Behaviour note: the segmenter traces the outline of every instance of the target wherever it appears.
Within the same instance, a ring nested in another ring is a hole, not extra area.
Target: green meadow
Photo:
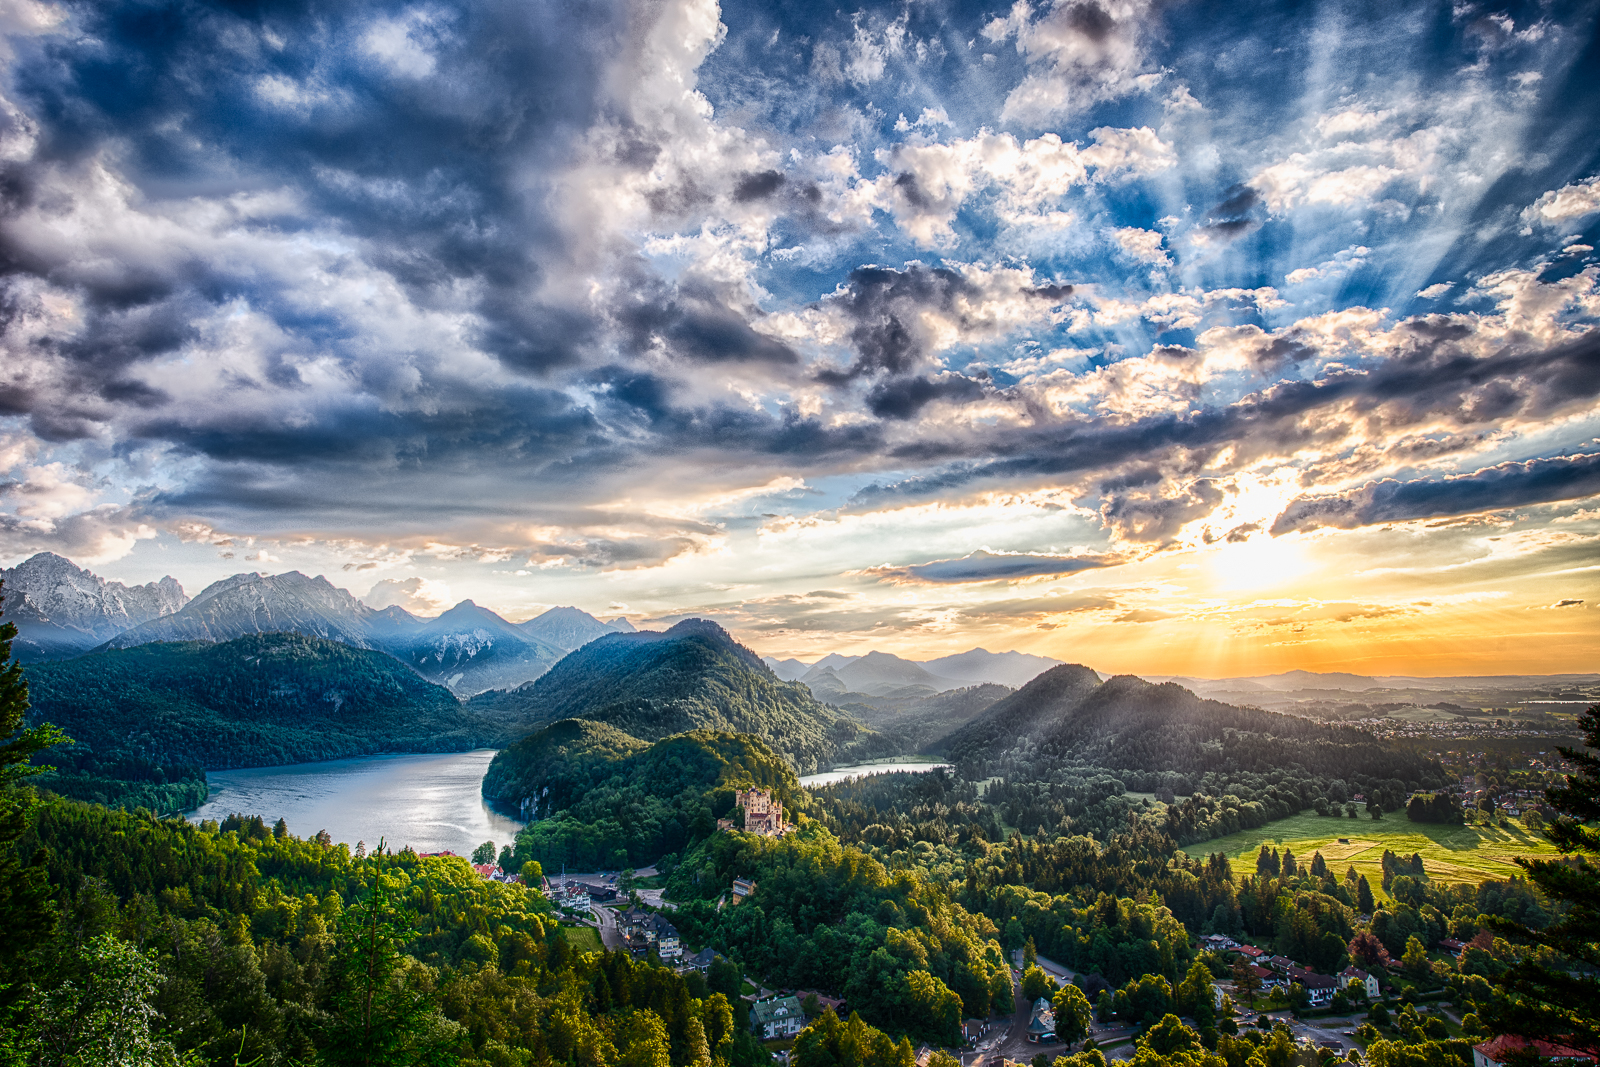
[[[1338,876],[1351,864],[1370,881],[1375,893],[1382,895],[1382,855],[1385,849],[1408,856],[1420,852],[1428,876],[1441,881],[1478,883],[1522,873],[1513,860],[1516,856],[1539,857],[1557,855],[1557,850],[1540,834],[1531,833],[1518,825],[1510,830],[1492,826],[1462,826],[1411,822],[1401,813],[1389,814],[1381,820],[1323,817],[1310,812],[1269,823],[1262,827],[1191,846],[1186,850],[1197,857],[1221,851],[1233,861],[1236,873],[1253,873],[1255,857],[1264,843],[1281,851],[1287,845],[1299,860],[1306,861],[1318,850]]]
[[[579,952],[600,952],[604,951],[598,931],[591,927],[585,926],[560,926],[561,935],[573,949]]]

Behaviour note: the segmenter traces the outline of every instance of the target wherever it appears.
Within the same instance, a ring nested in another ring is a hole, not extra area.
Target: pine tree
[[[6,932],[0,939],[0,1025],[4,1025],[3,1012],[14,1006],[15,978],[23,957],[49,935],[54,922],[41,855],[23,859],[16,845],[26,830],[37,796],[22,783],[25,778],[49,768],[32,764],[35,754],[69,740],[51,724],[26,727],[29,696],[21,665],[11,658],[11,646],[18,633],[13,623],[0,624],[0,738],[0,928]]]
[[[1503,996],[1484,1020],[1500,1032],[1553,1039],[1595,1053],[1600,1047],[1600,915],[1600,867],[1592,857],[1600,856],[1600,830],[1585,824],[1600,819],[1600,755],[1600,705],[1592,705],[1578,721],[1589,751],[1561,748],[1560,753],[1577,768],[1567,779],[1567,787],[1547,789],[1546,800],[1561,816],[1546,823],[1543,833],[1574,860],[1516,860],[1551,901],[1567,904],[1568,909],[1560,921],[1539,931],[1501,917],[1489,917],[1487,925],[1508,939],[1550,948],[1564,958],[1549,964],[1533,960],[1520,961],[1501,979]]]
[[[1366,875],[1360,875],[1357,884],[1357,907],[1360,914],[1371,915],[1375,908],[1375,899]]]
[[[431,973],[398,951],[408,931],[399,914],[391,907],[383,872],[384,842],[380,840],[371,860],[372,891],[366,900],[345,912],[341,926],[341,945],[333,967],[333,1013],[336,1020],[319,1061],[336,1067],[446,1067],[456,1062],[461,1029],[440,1014],[431,985]]]

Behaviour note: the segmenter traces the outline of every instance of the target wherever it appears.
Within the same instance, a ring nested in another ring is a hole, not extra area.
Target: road
[[[590,909],[597,919],[599,932],[603,946],[608,950],[621,950],[625,948],[624,939],[617,926],[615,910],[591,904]]]

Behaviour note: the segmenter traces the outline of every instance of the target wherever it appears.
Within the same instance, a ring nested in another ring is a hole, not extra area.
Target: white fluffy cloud
[[[1600,176],[1594,176],[1545,193],[1522,213],[1522,218],[1530,227],[1535,223],[1550,226],[1558,226],[1583,218],[1600,211]]]

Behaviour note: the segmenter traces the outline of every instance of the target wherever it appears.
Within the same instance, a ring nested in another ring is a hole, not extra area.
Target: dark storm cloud
[[[1352,528],[1380,523],[1458,515],[1574,499],[1600,494],[1600,452],[1504,463],[1464,475],[1440,479],[1423,479],[1401,482],[1391,479],[1370,483],[1356,490],[1329,496],[1299,498],[1288,506],[1270,528],[1273,535],[1320,527]]]
[[[1201,230],[1224,240],[1231,240],[1260,228],[1262,222],[1255,210],[1261,206],[1261,198],[1258,192],[1249,186],[1239,185],[1228,190],[1223,200],[1211,209]]]
[[[913,418],[928,404],[936,400],[955,402],[975,400],[985,395],[985,381],[958,374],[947,374],[938,376],[903,376],[886,379],[874,386],[867,396],[868,407],[876,416],[901,420]]]
[[[1022,553],[995,553],[978,549],[964,557],[903,566],[883,566],[866,569],[863,573],[897,584],[958,584],[1020,579],[1047,576],[1062,576],[1115,565],[1123,561],[1114,556],[1056,556]]]
[[[744,314],[729,307],[723,298],[709,285],[688,279],[674,286],[642,276],[629,288],[625,304],[615,312],[635,352],[644,353],[660,347],[676,358],[698,362],[751,361],[784,364],[797,363],[797,356],[787,345],[756,332]]]
[[[903,270],[874,267],[859,268],[851,272],[843,295],[835,299],[852,324],[847,335],[858,356],[846,371],[825,370],[817,376],[826,383],[840,385],[875,374],[906,375],[926,359],[929,346],[916,317],[923,309],[951,310],[958,296],[974,293],[974,287],[955,271],[916,265]]]

